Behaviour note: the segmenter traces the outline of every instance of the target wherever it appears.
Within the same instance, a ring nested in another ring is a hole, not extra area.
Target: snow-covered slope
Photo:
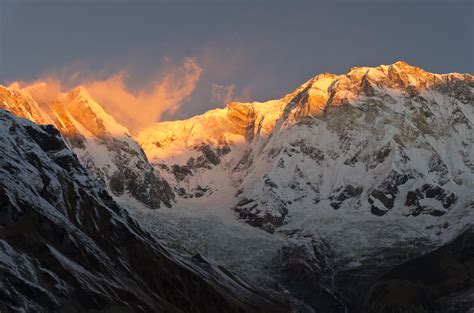
[[[26,118],[40,124],[48,124],[52,123],[52,121],[39,106],[37,102],[29,95],[21,92],[18,86],[14,85],[8,88],[0,85],[0,107],[9,111],[17,116],[21,117]]]
[[[474,220],[474,78],[471,74],[433,74],[401,62],[372,68],[364,67],[354,68],[344,75],[322,74],[311,79],[283,98],[262,103],[231,103],[225,109],[214,110],[188,120],[160,123],[141,132],[136,138],[153,164],[173,187],[178,197],[176,208],[192,214],[214,215],[228,222],[231,215],[288,241],[288,245],[274,253],[281,272],[276,279],[298,297],[307,299],[317,297],[306,293],[315,286],[303,281],[298,288],[279,278],[289,270],[283,266],[287,260],[300,259],[302,264],[288,264],[297,272],[301,265],[308,276],[316,260],[328,258],[332,273],[326,287],[336,293],[344,291],[345,303],[353,304],[366,299],[363,291],[371,286],[375,278],[391,268],[440,246],[459,235],[465,229],[471,227]],[[238,261],[240,257],[220,252],[213,256],[230,264]],[[261,275],[275,276],[274,268]],[[209,233],[207,229],[195,228],[194,232]],[[146,224],[153,223],[151,217],[147,217]],[[218,237],[227,238],[223,231]],[[259,261],[268,262],[263,256]]]
[[[398,61],[394,65],[371,68],[354,68],[345,75],[322,74],[315,77],[282,99],[263,103],[231,103],[224,109],[214,110],[188,120],[160,123],[139,133],[137,139],[152,162],[169,173],[166,178],[172,182],[180,195],[185,198],[220,192],[223,181],[232,187],[239,200],[235,208],[241,218],[256,226],[263,227],[271,231],[283,224],[288,213],[305,214],[300,209],[347,211],[379,216],[389,215],[412,216],[427,215],[442,216],[455,206],[464,206],[471,201],[474,177],[473,125],[474,121],[473,93],[474,79],[471,75],[452,74],[442,75],[432,74]],[[233,199],[226,204],[231,207]]]
[[[0,311],[5,312],[284,312],[288,310],[285,303],[269,299],[223,268],[198,255],[190,259],[184,259],[163,248],[150,234],[142,230],[128,214],[114,202],[102,185],[82,166],[74,153],[67,148],[58,131],[52,126],[38,126],[27,120],[18,118],[0,109],[0,219]]]
[[[21,89],[16,85],[8,88],[0,87],[0,106],[21,117],[27,118],[39,124],[54,124],[60,131],[69,146],[78,156],[82,164],[91,170],[104,185],[116,196],[130,196],[135,198],[151,208],[158,208],[163,205],[170,206],[175,196],[169,186],[150,165],[142,149],[130,135],[127,129],[115,121],[87,92],[83,87],[78,87],[50,102],[38,104],[29,93],[31,89],[47,88],[44,82]]]

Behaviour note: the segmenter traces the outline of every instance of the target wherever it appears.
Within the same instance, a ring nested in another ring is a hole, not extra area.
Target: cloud
[[[60,100],[62,93],[62,84],[59,80],[52,78],[45,78],[41,80],[27,85],[23,89],[27,91],[35,100],[38,104],[44,108],[49,106],[52,102]],[[16,82],[12,86],[16,85],[18,89],[20,85],[25,84]]]
[[[168,71],[158,80],[151,83],[151,87],[139,90],[134,92],[128,89],[125,83],[126,73],[120,73],[112,76],[104,80],[84,82],[83,85],[95,100],[110,114],[120,123],[126,126],[132,133],[136,133],[141,129],[156,123],[164,112],[173,113],[180,108],[182,102],[192,94],[201,75],[202,69],[194,58],[186,58],[179,66]]]
[[[211,101],[215,104],[220,104],[218,105],[226,104],[230,102],[235,99],[235,86],[234,84],[225,86],[226,85],[212,84],[211,90],[211,94],[212,96]]]
[[[228,85],[212,84],[211,89],[211,101],[215,104],[220,105],[224,105],[229,103],[233,101],[249,101],[250,97],[250,88],[244,88],[237,96],[236,92],[236,88],[235,84]]]
[[[125,71],[120,72],[103,79],[82,79],[77,83],[83,86],[97,103],[101,105],[107,113],[113,116],[117,122],[125,126],[134,134],[146,127],[158,122],[163,113],[172,114],[178,110],[184,100],[191,96],[201,76],[202,69],[195,58],[186,58],[179,64],[174,66],[170,63],[166,70],[144,87],[137,90],[131,90],[126,83],[128,75]],[[17,87],[22,86],[43,108],[47,108],[55,101],[61,100],[65,92],[72,87],[68,81],[54,77],[45,77],[33,83],[16,82],[11,85]],[[73,80],[78,80],[75,76]]]

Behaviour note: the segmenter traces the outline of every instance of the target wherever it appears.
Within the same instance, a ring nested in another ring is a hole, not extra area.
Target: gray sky
[[[127,86],[133,90],[140,88],[174,65],[179,65],[185,57],[194,57],[203,71],[194,91],[174,116],[165,118],[184,118],[224,104],[212,96],[212,90],[231,91],[236,99],[264,100],[281,97],[314,75],[323,72],[344,73],[352,66],[372,66],[391,63],[400,59],[434,72],[474,72],[473,48],[474,1],[264,1],[159,1],[16,1],[0,0],[0,84],[17,80],[30,81],[53,72],[65,80],[78,71],[80,77],[99,78],[122,71],[127,71]]]

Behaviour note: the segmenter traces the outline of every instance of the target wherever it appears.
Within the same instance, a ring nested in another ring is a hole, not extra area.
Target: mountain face
[[[177,193],[177,207],[201,209],[210,207],[233,211],[236,218],[252,226],[260,228],[288,242],[276,250],[271,261],[261,256],[260,261],[273,268],[265,274],[317,311],[326,312],[352,311],[363,312],[380,306],[370,304],[368,290],[384,275],[394,268],[446,245],[472,226],[474,219],[474,76],[467,74],[433,74],[401,62],[372,68],[364,67],[354,68],[344,75],[322,74],[311,79],[283,98],[261,103],[230,103],[226,108],[214,110],[187,120],[159,123],[135,136],[151,161]],[[232,255],[214,254],[218,261],[231,263]],[[428,308],[427,302],[419,303],[419,295],[409,306]],[[444,295],[465,287],[446,287]],[[464,255],[472,255],[472,248],[465,247]],[[472,272],[466,278],[467,284],[472,286]],[[405,283],[392,290],[396,295]],[[250,280],[244,270],[241,275]],[[395,312],[385,308],[381,312]]]
[[[191,197],[219,190],[221,182],[206,177],[227,176],[238,200],[234,208],[240,218],[251,224],[273,232],[275,228],[284,224],[287,214],[298,207],[307,206],[382,216],[396,215],[409,216],[429,215],[442,216],[457,205],[464,206],[471,200],[465,197],[473,188],[473,122],[474,80],[472,76],[456,74],[436,75],[400,62],[392,65],[373,68],[355,68],[345,75],[322,74],[310,80],[282,99],[263,103],[231,103],[225,109],[212,111],[186,121],[160,123],[138,135],[137,139],[150,159],[158,164],[156,168],[165,169],[169,174],[166,178],[173,184],[182,197]]]
[[[101,184],[80,163],[77,157],[67,146],[54,126],[38,126],[29,121],[15,117],[0,109],[0,132],[3,139],[0,145],[0,259],[0,311],[5,312],[269,312],[282,312],[287,310],[284,303],[268,300],[238,278],[200,256],[187,260],[177,256],[164,248],[148,233],[142,230],[128,214],[113,201]]]
[[[37,102],[29,93],[28,89],[11,88],[0,87],[0,107],[8,110],[18,116],[26,118],[40,124],[53,124],[58,128],[69,147],[76,153],[82,164],[93,172],[96,176],[108,189],[114,196],[129,196],[141,202],[150,208],[158,208],[162,206],[170,206],[174,199],[174,195],[169,186],[150,165],[144,152],[134,139],[128,134],[128,130],[119,124],[97,103],[93,100],[84,88],[78,87],[49,103],[42,104]],[[41,84],[29,88],[42,88]]]

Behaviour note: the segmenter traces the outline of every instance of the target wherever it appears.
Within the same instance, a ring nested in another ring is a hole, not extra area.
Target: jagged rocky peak
[[[291,93],[284,97],[282,101],[288,104],[287,107],[288,114],[290,114],[290,109],[292,114],[296,118],[300,118],[306,116],[311,116],[320,115],[324,113],[329,100],[331,96],[331,92],[333,85],[337,80],[338,76],[333,74],[325,73],[317,76],[311,79]]]
[[[418,67],[412,66],[403,61],[398,61],[389,65],[382,65],[375,67],[354,67],[345,75],[349,80],[362,82],[368,80],[382,84],[385,84],[385,87],[395,89],[404,89],[411,85],[426,85],[436,77],[436,75],[428,72]]]
[[[418,67],[412,66],[403,61],[399,61],[389,65],[382,65],[375,67],[353,67],[348,73],[340,75],[328,74],[321,74],[311,79],[293,92],[283,98],[285,102],[289,103],[295,118],[320,115],[331,109],[339,106],[361,101],[368,97],[379,95],[387,99],[397,92],[413,97],[418,96],[425,91],[436,90],[443,92],[453,92],[462,97],[465,92],[465,97],[469,98],[469,90],[466,90],[466,85],[473,84],[473,76],[469,74],[436,74],[430,73]]]
[[[102,139],[107,139],[112,136],[111,131],[118,136],[124,136],[128,135],[128,130],[124,127],[120,125],[96,103],[82,86],[80,86],[75,88],[66,94],[63,101],[63,104],[68,113],[86,130],[93,136]]]
[[[9,111],[18,116],[26,118],[41,124],[48,124],[52,123],[51,119],[44,113],[34,99],[30,96],[22,92],[17,84],[13,84],[11,87],[0,86],[0,107],[5,109]]]
[[[99,180],[116,196],[131,196],[151,208],[158,208],[164,205],[170,207],[173,201],[174,194],[169,185],[149,163],[147,158],[141,147],[129,134],[127,128],[121,125],[94,100],[84,87],[79,86],[66,93],[60,93],[54,98],[45,103],[41,103],[41,107],[29,93],[29,88],[47,88],[46,82],[22,89],[17,86],[8,88],[2,87],[2,107],[10,110],[19,116],[31,119],[37,123],[52,123],[57,127],[68,144],[74,151],[83,165],[92,171]]]

